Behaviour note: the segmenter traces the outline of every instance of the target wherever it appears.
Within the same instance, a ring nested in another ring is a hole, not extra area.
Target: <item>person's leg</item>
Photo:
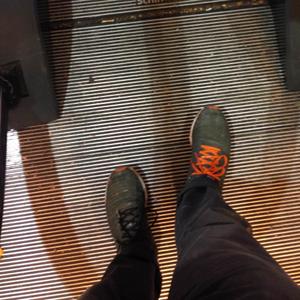
[[[154,253],[149,252],[149,245],[144,245],[137,245],[136,249],[133,249],[132,253],[122,254],[117,255],[109,266],[104,275],[101,282],[97,283],[90,288],[81,296],[80,300],[103,300],[126,299],[130,300],[141,299],[151,300],[158,299],[160,291],[161,279],[159,270]]]
[[[192,140],[193,150],[196,154],[192,160],[192,167],[189,178],[179,198],[176,223],[176,239],[179,257],[173,280],[169,299],[221,300],[247,299],[251,300],[274,299],[300,299],[300,293],[298,288],[274,260],[251,235],[249,225],[224,202],[221,195],[221,189],[229,157],[229,135],[226,122],[220,111],[216,108],[210,109],[206,108],[198,117],[194,130]],[[200,142],[198,137],[194,135],[201,135]],[[195,147],[195,139],[199,145]]]
[[[251,300],[270,299],[300,299],[300,293],[298,288],[283,271],[273,259],[259,244],[251,235],[247,223],[238,216],[222,199],[219,189],[211,179],[204,177],[195,180],[189,184],[181,195],[177,213],[176,234],[179,259],[174,276],[170,299],[211,299],[247,299]]]
[[[113,300],[117,299],[132,300],[141,300],[139,299],[153,300],[158,299],[161,287],[161,277],[156,257],[156,250],[146,218],[145,206],[146,194],[145,186],[140,177],[133,169],[121,167],[115,170],[110,177],[107,189],[106,200],[106,205],[108,218],[111,231],[118,248],[118,254],[109,266],[101,281],[90,288],[81,296],[80,300]]]

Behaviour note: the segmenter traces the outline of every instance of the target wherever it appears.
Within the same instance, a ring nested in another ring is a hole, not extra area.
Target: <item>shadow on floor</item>
[[[19,137],[24,173],[26,178],[28,191],[35,218],[42,241],[47,251],[48,256],[51,263],[69,294],[74,298],[78,297],[78,292],[75,288],[82,283],[84,278],[92,276],[97,277],[96,271],[85,254],[80,251],[80,244],[74,227],[69,217],[67,209],[64,200],[64,195],[57,172],[55,161],[51,145],[51,136],[47,125],[44,125],[19,132]],[[65,62],[56,66],[53,56],[54,49],[51,32],[44,31],[45,43],[47,47],[50,64],[53,73],[54,85],[59,103],[60,110],[60,114],[62,114],[64,100],[65,100],[70,63],[72,40],[72,30],[62,32],[65,37],[63,46]],[[49,11],[48,0],[43,0],[39,2],[38,8],[44,12],[41,18],[41,23],[47,23],[50,19],[50,15],[45,15],[45,11]],[[72,5],[70,0],[68,5],[64,4],[65,11],[69,7],[69,18],[72,18]],[[58,92],[55,80],[55,74],[59,74],[59,81],[60,89]],[[73,265],[75,259],[77,267],[80,260],[80,267],[74,268]]]

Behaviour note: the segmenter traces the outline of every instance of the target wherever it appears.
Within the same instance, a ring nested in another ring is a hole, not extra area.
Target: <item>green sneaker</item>
[[[142,179],[134,169],[127,167],[119,167],[111,173],[108,181],[106,193],[106,208],[109,225],[112,235],[116,242],[117,246],[120,252],[122,247],[137,239],[144,238],[151,236],[150,230],[148,226],[145,207],[147,200],[147,193],[145,185]]]
[[[203,108],[195,118],[190,131],[190,143],[192,147],[192,152],[193,152],[189,177],[205,175],[220,183],[220,186],[222,186],[226,173],[230,156],[230,135],[228,125],[224,115],[217,106],[208,106]]]

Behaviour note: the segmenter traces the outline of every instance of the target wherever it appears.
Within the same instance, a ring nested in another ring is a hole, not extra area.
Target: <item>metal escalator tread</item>
[[[108,15],[122,13],[122,14],[127,13],[146,11],[150,9],[163,9],[177,7],[184,7],[187,5],[225,3],[229,3],[233,0],[226,1],[222,0],[124,0],[120,1],[106,0],[101,0],[101,6],[97,1],[91,0],[81,1],[83,0],[74,0],[70,1],[52,0],[51,1],[41,0],[39,4],[40,10],[40,16],[43,22],[50,15],[52,21],[64,21],[70,19],[75,19],[88,17]],[[266,0],[249,0],[253,2],[262,2]]]
[[[166,299],[176,260],[174,237],[174,226],[176,195],[185,180],[189,158],[188,132],[192,120],[202,106],[215,103],[224,109],[229,120],[233,138],[232,160],[224,188],[224,199],[251,222],[256,237],[299,285],[300,281],[300,201],[300,179],[298,175],[300,164],[300,133],[299,128],[300,94],[286,91],[275,29],[270,8],[265,5],[259,7],[220,11],[151,20],[85,27],[73,29],[63,28],[49,31],[47,41],[53,69],[55,86],[62,113],[61,119],[47,126],[34,127],[21,133],[11,131],[8,136],[7,183],[3,235],[5,257],[0,263],[0,292],[2,300],[31,299],[76,299],[86,287],[99,280],[116,251],[110,235],[105,214],[104,196],[106,181],[111,170],[118,165],[138,166],[144,175],[150,192],[150,220],[157,218],[153,228],[159,251],[159,259],[164,279],[161,299]],[[72,4],[79,13],[84,1],[73,0]],[[88,1],[100,12],[101,2]],[[52,8],[59,12],[57,0],[52,0]]]

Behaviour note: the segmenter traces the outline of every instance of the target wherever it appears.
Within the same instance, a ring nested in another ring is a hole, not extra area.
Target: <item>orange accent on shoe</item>
[[[117,167],[113,172],[115,174],[121,173],[122,172],[128,169],[128,167],[124,166],[119,166],[121,167]]]
[[[220,110],[220,108],[218,106],[214,105],[210,105],[206,107],[209,109],[214,110]]]
[[[220,153],[222,149],[206,145],[201,145],[202,150],[195,153],[196,163],[192,162],[192,167],[194,171],[191,175],[207,175],[212,178],[218,181],[221,181],[221,177],[225,174],[228,163],[228,157]]]

